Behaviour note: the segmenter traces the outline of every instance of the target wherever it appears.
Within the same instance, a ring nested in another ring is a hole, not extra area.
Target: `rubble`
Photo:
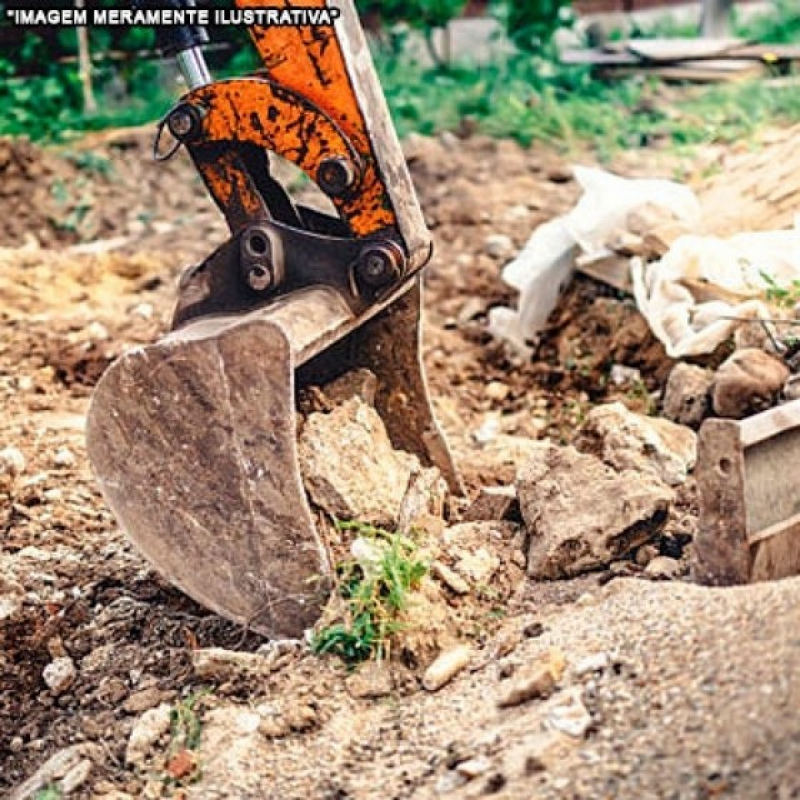
[[[520,677],[514,680],[510,687],[505,690],[496,701],[499,708],[508,708],[520,705],[533,699],[548,697],[553,691],[563,676],[566,666],[566,659],[560,650],[553,648]]]
[[[573,738],[579,739],[585,736],[591,725],[592,719],[583,702],[580,689],[574,689],[566,693],[565,697],[561,698],[559,703],[551,708],[546,721],[550,727]]]
[[[582,450],[595,453],[607,464],[619,471],[633,470],[644,475],[652,474],[669,486],[677,486],[685,482],[696,461],[697,439],[696,434],[688,428],[663,419],[647,417],[633,413],[619,402],[595,407],[590,411],[582,428],[578,445]]]
[[[170,704],[160,704],[157,708],[146,711],[136,722],[131,732],[126,749],[125,762],[136,767],[143,767],[151,750],[157,743],[170,729],[172,709]]]
[[[573,447],[559,447],[550,442],[541,442],[536,455],[519,472],[517,484],[522,514],[531,537],[528,555],[528,575],[535,578],[551,579],[569,577],[605,566],[653,538],[665,524],[674,495],[671,489],[648,474],[628,469],[618,472],[593,455],[580,453]]]
[[[95,764],[101,764],[105,758],[102,748],[98,745],[82,743],[70,746],[55,753],[27,780],[11,792],[8,800],[36,800],[44,796],[43,790],[50,787],[57,797],[69,797],[86,783]]]
[[[701,367],[681,362],[675,365],[670,374],[664,390],[663,403],[663,414],[667,419],[679,424],[698,429],[711,410],[711,390],[714,380],[714,373]]]
[[[750,348],[737,351],[719,367],[715,375],[712,390],[713,410],[718,416],[733,419],[742,419],[753,414],[766,410],[774,405],[790,374],[788,367],[778,358],[759,349]]]
[[[418,460],[415,456],[394,449],[381,419],[376,410],[359,398],[353,398],[327,413],[312,413],[306,419],[299,437],[298,448],[299,460],[306,488],[313,503],[334,518],[359,521],[380,526],[394,526],[411,478],[422,470]]]
[[[74,663],[72,659],[65,656],[54,660],[45,667],[43,673],[43,677],[44,681],[53,694],[58,695],[62,694],[68,690],[74,683],[77,677],[77,671]]]

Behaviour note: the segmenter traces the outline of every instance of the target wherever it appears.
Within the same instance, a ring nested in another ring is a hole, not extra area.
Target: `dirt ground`
[[[598,797],[800,797],[798,582],[727,592],[706,590],[678,581],[658,584],[600,573],[562,583],[528,585],[482,628],[475,645],[487,657],[470,673],[437,695],[422,692],[415,672],[397,672],[394,692],[377,700],[353,697],[343,665],[296,649],[283,654],[273,672],[251,679],[201,680],[192,668],[192,651],[213,646],[251,653],[265,642],[201,608],[161,580],[118,530],[93,483],[84,448],[83,427],[90,391],[107,365],[127,346],[151,341],[166,328],[176,275],[224,239],[225,230],[186,162],[149,163],[149,132],[124,131],[44,154],[24,144],[0,143],[0,323],[0,448],[17,447],[25,462],[14,484],[0,491],[0,794],[10,792],[62,747],[86,746],[93,769],[70,796],[111,798],[172,796],[261,798]],[[589,279],[578,279],[561,304],[533,360],[527,363],[488,336],[487,310],[513,299],[499,277],[504,261],[490,246],[490,237],[505,233],[519,249],[537,225],[569,209],[579,195],[565,158],[542,148],[526,151],[509,142],[446,138],[408,143],[408,158],[438,248],[427,274],[424,356],[434,405],[469,490],[512,482],[518,463],[485,456],[480,431],[569,442],[587,409],[615,399],[640,412],[654,404],[671,365],[629,299]],[[210,685],[197,707],[207,737],[191,784],[180,770],[126,765],[126,748],[136,720],[167,702],[182,708]],[[543,703],[498,712],[494,700],[521,667],[558,650],[568,661],[561,691]],[[613,167],[626,174],[700,176],[721,153],[715,150],[689,163],[664,153],[623,153]],[[582,741],[548,733],[547,716],[562,713],[577,692],[592,720]],[[284,730],[254,741],[246,714],[266,703],[292,710]],[[679,556],[693,529],[691,492],[658,547],[666,554]],[[44,667],[63,655],[79,666],[73,683],[57,694],[42,680]],[[602,378],[615,363],[640,369],[641,384],[618,387]],[[238,704],[242,718],[231,718],[230,703]]]

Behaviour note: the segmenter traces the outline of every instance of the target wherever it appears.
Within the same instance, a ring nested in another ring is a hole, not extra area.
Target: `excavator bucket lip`
[[[111,366],[95,389],[87,419],[87,443],[90,460],[104,496],[126,534],[165,577],[202,605],[265,636],[298,638],[316,621],[329,590],[330,567],[326,548],[316,531],[299,473],[296,449],[293,347],[285,331],[263,311],[234,320],[201,320],[147,347],[131,350]]]

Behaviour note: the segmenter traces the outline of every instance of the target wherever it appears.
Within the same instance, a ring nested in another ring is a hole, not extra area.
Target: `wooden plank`
[[[691,39],[670,38],[672,39],[640,39],[628,41],[627,49],[636,56],[649,61],[673,63],[688,60],[718,58],[735,49],[747,44],[745,40],[739,38],[710,40],[697,38]]]

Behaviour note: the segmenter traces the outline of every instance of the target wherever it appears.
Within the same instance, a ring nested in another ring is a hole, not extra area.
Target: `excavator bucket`
[[[88,454],[105,498],[128,536],[166,578],[209,609],[270,637],[298,637],[316,621],[330,590],[331,563],[305,494],[297,457],[297,393],[306,383],[322,384],[354,369],[368,368],[377,378],[376,407],[396,448],[416,454],[424,465],[437,466],[455,490],[459,484],[449,453],[431,413],[419,352],[421,289],[420,271],[431,255],[430,241],[352,3],[343,2],[335,27],[252,27],[251,33],[267,75],[211,83],[196,44],[205,34],[191,29],[178,36],[190,90],[162,122],[177,143],[187,150],[230,227],[232,237],[200,265],[187,270],[180,282],[172,332],[150,346],[130,351],[109,368],[95,390],[87,419]],[[304,171],[330,199],[337,213],[330,216],[296,205],[270,173],[269,152],[278,153]],[[236,0],[241,8],[259,6],[251,0]],[[327,9],[323,0],[304,4]]]
[[[166,578],[203,605],[251,629],[272,637],[297,637],[316,620],[329,591],[330,562],[306,498],[297,458],[295,397],[305,368],[317,380],[366,366],[379,377],[376,404],[395,446],[417,454],[425,465],[437,465],[455,485],[455,471],[430,410],[418,354],[419,288],[414,285],[401,299],[341,340],[334,354],[318,350],[353,322],[336,292],[316,288],[280,304],[245,315],[199,319],[150,346],[128,352],[106,372],[94,393],[87,422],[88,451],[105,499],[129,537]]]

